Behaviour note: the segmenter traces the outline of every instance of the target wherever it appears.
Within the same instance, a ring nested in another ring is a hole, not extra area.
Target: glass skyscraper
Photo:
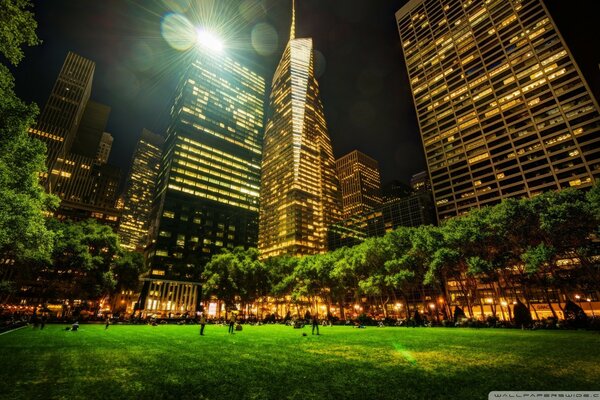
[[[506,197],[530,197],[542,192],[569,187],[587,187],[600,177],[600,109],[542,0],[410,0],[396,15],[427,162],[439,220],[465,213],[472,208],[496,203]]]
[[[176,91],[159,173],[150,234],[151,241],[147,251],[149,269],[142,292],[139,306],[150,312],[174,313],[195,311],[200,300],[198,281],[202,268],[212,255],[224,248],[256,247],[258,234],[258,208],[263,130],[265,82],[263,78],[224,54],[198,49],[198,55],[185,73]]]
[[[164,139],[144,128],[135,148],[129,173],[126,184],[123,213],[118,232],[122,247],[130,251],[143,251],[147,244],[153,198],[155,191],[155,187],[159,170]]]
[[[268,118],[266,123],[262,170],[259,246],[261,257],[265,258],[284,254],[299,255],[322,253],[327,249],[327,226],[340,219],[341,213],[339,186],[331,143],[328,134],[322,105],[319,95],[319,86],[314,74],[314,59],[312,38],[295,39],[295,11],[293,11],[290,38],[273,77]]]

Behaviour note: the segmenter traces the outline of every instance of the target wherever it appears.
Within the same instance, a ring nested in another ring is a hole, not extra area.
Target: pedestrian
[[[319,323],[317,314],[315,313],[312,318],[312,334],[314,335],[315,329],[316,327],[317,335],[319,335]]]
[[[205,313],[201,313],[200,320],[200,335],[204,336],[204,331],[206,323],[206,318],[204,314]]]
[[[106,319],[105,326],[105,330],[108,329],[108,328],[110,324],[110,319],[108,316]]]
[[[46,315],[42,315],[41,319],[40,330],[43,330],[45,326],[46,320]]]
[[[234,327],[236,320],[236,316],[234,312],[231,312],[229,323],[228,333],[233,334],[234,332]]]

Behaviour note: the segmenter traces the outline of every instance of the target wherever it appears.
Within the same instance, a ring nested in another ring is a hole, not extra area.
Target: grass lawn
[[[106,399],[110,398],[161,399],[433,399],[487,399],[488,392],[494,390],[600,390],[600,334],[591,332],[429,328],[379,328],[321,327],[321,336],[311,336],[309,326],[301,330],[283,326],[244,326],[244,331],[228,336],[226,327],[208,325],[204,337],[199,337],[199,326],[111,326],[105,331],[103,325],[82,325],[78,332],[65,331],[63,325],[48,325],[41,331],[28,327],[0,336],[0,398],[5,399]]]

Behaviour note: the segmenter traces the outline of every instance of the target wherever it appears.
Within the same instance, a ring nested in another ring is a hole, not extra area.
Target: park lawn
[[[243,331],[228,336],[227,327],[208,325],[204,337],[199,336],[199,326],[142,326],[112,325],[105,331],[103,325],[82,325],[78,332],[64,331],[65,325],[47,325],[43,331],[29,327],[0,336],[0,398],[5,399],[188,399],[481,399],[485,399],[491,390],[600,390],[600,334],[592,332],[572,331],[531,331],[488,329],[420,328],[381,328],[321,327],[321,336],[312,336],[308,326],[301,330],[279,325],[245,326]]]

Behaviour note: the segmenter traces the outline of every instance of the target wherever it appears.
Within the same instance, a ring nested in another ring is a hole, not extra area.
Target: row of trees
[[[599,244],[596,240],[600,218],[600,185],[596,184],[589,192],[573,189],[541,194],[531,199],[508,199],[495,206],[474,210],[463,216],[446,221],[440,226],[402,227],[381,237],[371,238],[352,248],[343,248],[328,253],[300,258],[282,257],[260,262],[256,249],[227,251],[214,256],[206,266],[202,278],[205,298],[217,297],[230,307],[237,303],[247,304],[257,302],[267,296],[297,304],[303,302],[315,306],[317,299],[328,308],[337,305],[343,318],[347,303],[360,304],[366,296],[371,305],[378,304],[387,317],[388,304],[402,302],[409,308],[420,302],[441,300],[446,315],[451,315],[448,304],[459,304],[473,315],[476,307],[482,307],[490,292],[494,311],[501,301],[518,301],[530,306],[531,301],[545,301],[558,318],[552,304],[559,297],[559,307],[575,293],[597,291],[600,278]],[[453,299],[449,292],[449,282],[453,284]],[[482,288],[487,294],[484,300]]]

